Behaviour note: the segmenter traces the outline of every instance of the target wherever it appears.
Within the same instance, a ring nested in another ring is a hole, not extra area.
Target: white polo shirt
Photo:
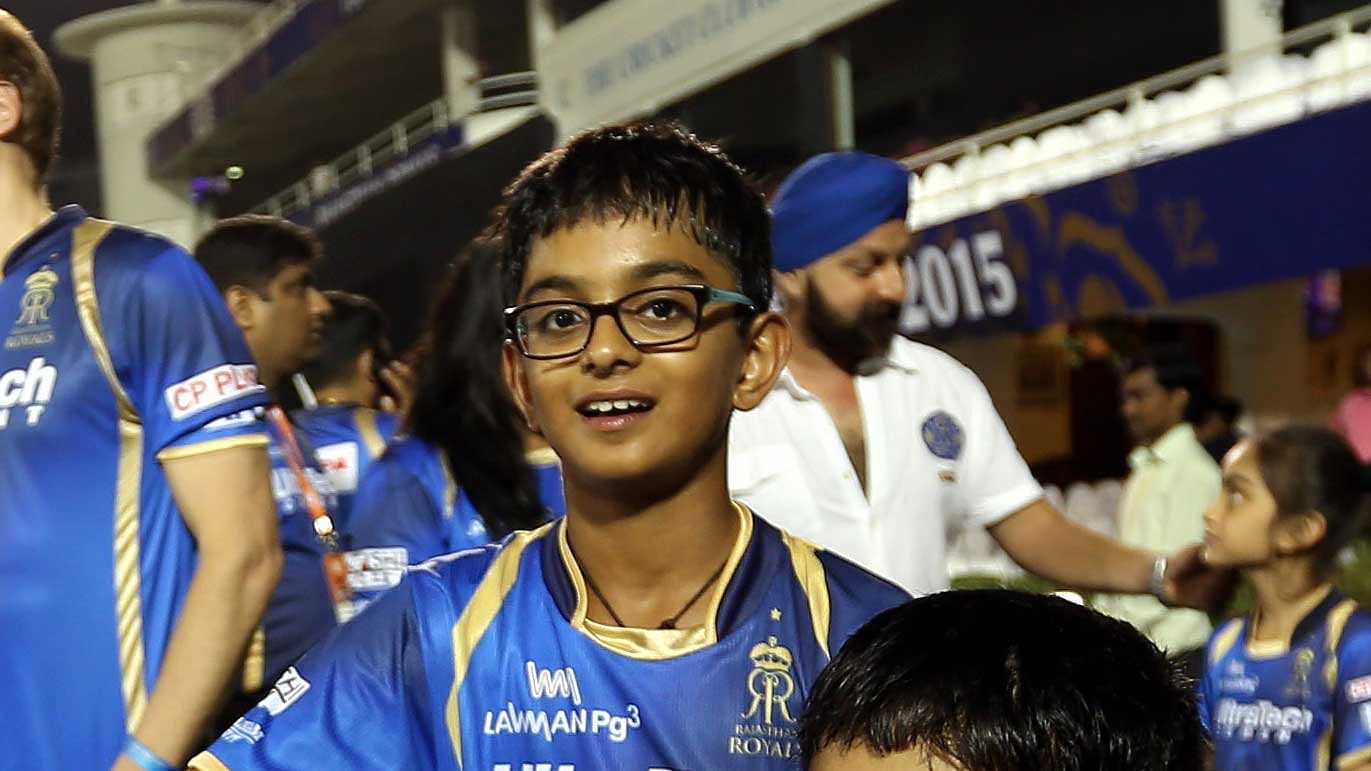
[[[946,560],[947,533],[968,526],[989,526],[1040,498],[1043,492],[1030,473],[984,387],[973,372],[942,351],[897,336],[887,357],[872,374],[858,376],[855,383],[865,429],[869,496],[865,494],[834,423],[822,403],[794,380],[788,369],[758,409],[734,414],[730,436],[729,479],[732,493],[767,520],[859,564],[917,595],[949,588]]]

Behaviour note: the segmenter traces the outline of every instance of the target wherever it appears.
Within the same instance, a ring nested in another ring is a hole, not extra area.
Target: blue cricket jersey
[[[316,456],[337,497],[337,526],[345,533],[358,483],[372,463],[381,456],[398,431],[400,420],[396,415],[353,404],[341,405],[323,405],[311,410],[297,410],[291,414],[297,429],[314,445]]]
[[[394,442],[360,481],[352,515],[346,525],[351,549],[403,549],[408,563],[415,564],[440,555],[489,543],[491,539],[479,513],[458,487],[443,452],[422,439],[406,437]],[[544,508],[550,519],[563,515],[564,508],[559,461],[551,451],[529,453],[528,459],[533,469]]]
[[[125,736],[141,720],[196,565],[195,543],[171,495],[162,462],[243,445],[266,445],[263,427],[253,410],[267,401],[246,344],[212,283],[186,251],[156,236],[87,217],[78,206],[65,207],[17,245],[0,266],[0,570],[0,767],[31,769],[107,768],[116,759]]]
[[[286,673],[267,697],[191,763],[193,768],[211,770],[320,768],[494,771],[611,769],[618,771],[799,768],[796,721],[820,671],[854,631],[878,612],[908,600],[907,593],[844,560],[774,528],[739,505],[740,532],[703,626],[679,630],[643,630],[603,626],[587,619],[586,586],[565,538],[565,520],[411,570],[406,579]]]
[[[258,691],[275,680],[284,670],[350,614],[349,608],[335,608],[323,564],[324,549],[315,533],[313,522],[297,479],[281,449],[282,438],[274,425],[268,421],[272,486],[279,517],[279,536],[284,559],[281,579],[269,602],[260,627],[250,644],[243,675],[242,690],[248,693]],[[306,463],[304,473],[321,497],[330,516],[336,520],[338,499],[308,437],[296,426],[294,434]]]
[[[1250,640],[1251,619],[1233,619],[1215,631],[1207,647],[1206,669],[1199,690],[1201,720],[1215,743],[1215,771],[1327,771],[1371,759],[1371,615],[1335,591],[1297,625],[1289,645]]]

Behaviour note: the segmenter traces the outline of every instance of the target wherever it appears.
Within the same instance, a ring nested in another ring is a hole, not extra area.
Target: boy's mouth
[[[607,431],[616,431],[627,427],[656,406],[655,400],[640,394],[596,394],[577,402],[576,409],[595,429]]]

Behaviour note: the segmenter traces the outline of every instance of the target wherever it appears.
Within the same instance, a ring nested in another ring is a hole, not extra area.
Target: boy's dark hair
[[[18,89],[22,103],[22,115],[18,127],[10,140],[21,147],[29,157],[35,170],[35,182],[40,188],[51,167],[59,147],[62,100],[60,87],[48,58],[31,34],[18,19],[8,12],[0,10],[0,80],[12,83]]]
[[[322,246],[313,231],[284,219],[265,215],[244,215],[222,220],[200,239],[194,250],[195,257],[222,293],[234,285],[243,286],[265,296],[271,281],[285,268],[291,265],[316,262],[322,254]]]
[[[1255,456],[1263,481],[1275,499],[1278,515],[1291,515],[1319,511],[1327,522],[1326,534],[1314,550],[1314,562],[1317,569],[1326,574],[1336,567],[1336,556],[1360,531],[1367,518],[1369,485],[1367,471],[1343,437],[1330,429],[1308,426],[1289,426],[1259,435],[1254,440]]]
[[[303,370],[306,380],[315,388],[325,387],[352,377],[356,360],[366,351],[373,351],[377,366],[382,366],[392,358],[386,318],[379,305],[367,297],[342,291],[330,290],[323,293],[329,301],[332,310],[323,327],[320,356]]]
[[[427,328],[419,346],[421,354],[413,403],[406,420],[406,431],[439,448],[448,460],[457,483],[480,514],[489,534],[498,539],[512,531],[533,528],[546,519],[533,473],[525,457],[522,425],[500,370],[504,330],[500,289],[501,244],[488,237],[477,238],[459,255],[434,302]]]
[[[1187,347],[1177,344],[1160,344],[1151,346],[1129,360],[1125,366],[1125,373],[1130,375],[1148,369],[1152,370],[1159,385],[1169,391],[1183,389],[1190,395],[1185,420],[1195,420],[1198,416],[1197,412],[1205,400],[1203,371]]]
[[[1146,637],[1127,624],[1054,597],[999,590],[933,594],[879,614],[851,638],[818,679],[799,727],[806,766],[824,746],[864,746],[878,756],[916,749],[971,771],[1126,769],[1133,771],[1199,771],[1206,749],[1191,684]]]
[[[505,242],[503,277],[505,304],[514,304],[522,282],[532,241],[583,221],[632,220],[645,217],[658,227],[678,227],[730,267],[740,290],[760,311],[769,307],[772,287],[772,261],[769,216],[762,196],[723,151],[671,123],[637,123],[592,129],[531,163],[505,191],[496,222]]]

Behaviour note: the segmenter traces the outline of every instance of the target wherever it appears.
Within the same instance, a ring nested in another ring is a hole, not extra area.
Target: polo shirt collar
[[[897,335],[885,355],[866,360],[858,366],[858,376],[873,376],[886,369],[894,369],[907,374],[916,374],[917,365],[912,354],[913,346],[904,344],[904,340]],[[798,400],[812,400],[816,398],[813,394],[798,383],[787,366],[778,380],[778,386],[784,389]]]
[[[1189,423],[1184,422],[1175,426],[1150,446],[1141,446],[1134,449],[1130,454],[1128,459],[1130,467],[1135,470],[1145,466],[1165,462],[1179,457],[1187,446],[1199,443],[1193,428]]]

